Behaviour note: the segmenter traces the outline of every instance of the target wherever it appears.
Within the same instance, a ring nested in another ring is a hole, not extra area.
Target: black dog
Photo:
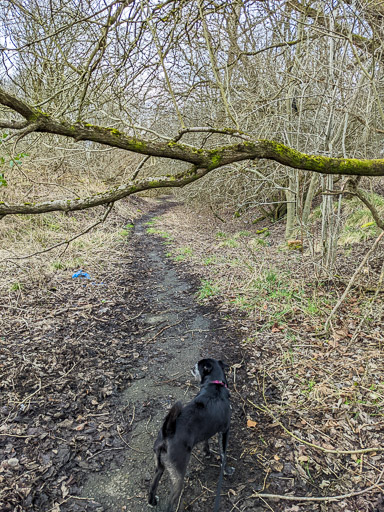
[[[167,512],[174,512],[178,508],[185,475],[192,449],[198,442],[204,442],[204,451],[206,456],[210,455],[208,439],[219,432],[220,452],[222,463],[224,462],[230,424],[231,410],[228,387],[224,371],[225,364],[214,359],[203,359],[196,364],[193,373],[201,384],[201,389],[197,396],[184,407],[178,401],[170,410],[154,444],[155,458],[157,466],[156,473],[151,486],[148,500],[150,505],[155,506],[157,502],[156,490],[161,477],[166,468],[168,472],[172,483],[172,489],[168,503]],[[232,474],[233,468],[223,468],[226,474]]]

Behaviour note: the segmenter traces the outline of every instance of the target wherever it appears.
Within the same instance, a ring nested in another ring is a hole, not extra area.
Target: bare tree
[[[287,237],[297,224],[306,225],[313,197],[320,188],[319,179],[305,171],[327,175],[384,176],[384,161],[381,157],[382,134],[379,126],[384,117],[381,100],[382,51],[381,18],[375,10],[361,2],[314,2],[310,8],[297,1],[255,3],[237,0],[213,4],[207,0],[156,3],[148,1],[72,2],[40,0],[6,0],[0,12],[0,29],[3,40],[0,97],[1,112],[0,127],[5,134],[1,148],[11,159],[26,147],[48,147],[54,158],[60,146],[77,163],[75,156],[81,150],[87,163],[90,155],[105,155],[105,149],[110,148],[108,166],[114,168],[115,183],[88,196],[66,195],[43,201],[28,198],[28,202],[10,204],[3,186],[0,215],[78,210],[112,202],[142,190],[163,187],[181,187],[205,177],[205,188],[213,179],[223,193],[237,183],[242,204],[258,203],[257,194],[263,183],[269,183],[271,196],[284,189],[289,207]],[[142,163],[130,157],[130,178],[121,162],[123,152],[144,156]],[[148,177],[147,167],[150,161],[147,157],[163,172]]]

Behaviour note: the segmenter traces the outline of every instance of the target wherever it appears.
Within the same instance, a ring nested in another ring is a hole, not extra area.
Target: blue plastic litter
[[[88,279],[90,280],[91,278],[89,274],[80,269],[81,270],[76,271],[72,276],[73,280],[75,278],[81,278]]]

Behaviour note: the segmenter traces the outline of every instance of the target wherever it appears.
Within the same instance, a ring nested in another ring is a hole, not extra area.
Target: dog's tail
[[[179,401],[177,401],[170,410],[165,419],[162,428],[162,433],[164,438],[167,438],[175,433],[176,425],[176,421],[181,413],[183,408],[182,403]]]

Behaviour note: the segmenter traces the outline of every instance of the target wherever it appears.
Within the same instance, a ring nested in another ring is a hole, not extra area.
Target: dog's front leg
[[[229,430],[225,431],[227,432],[219,433],[219,446],[220,450],[221,464],[224,464],[224,475],[232,475],[236,469],[234,468],[226,465],[226,452],[228,443],[229,431]]]

